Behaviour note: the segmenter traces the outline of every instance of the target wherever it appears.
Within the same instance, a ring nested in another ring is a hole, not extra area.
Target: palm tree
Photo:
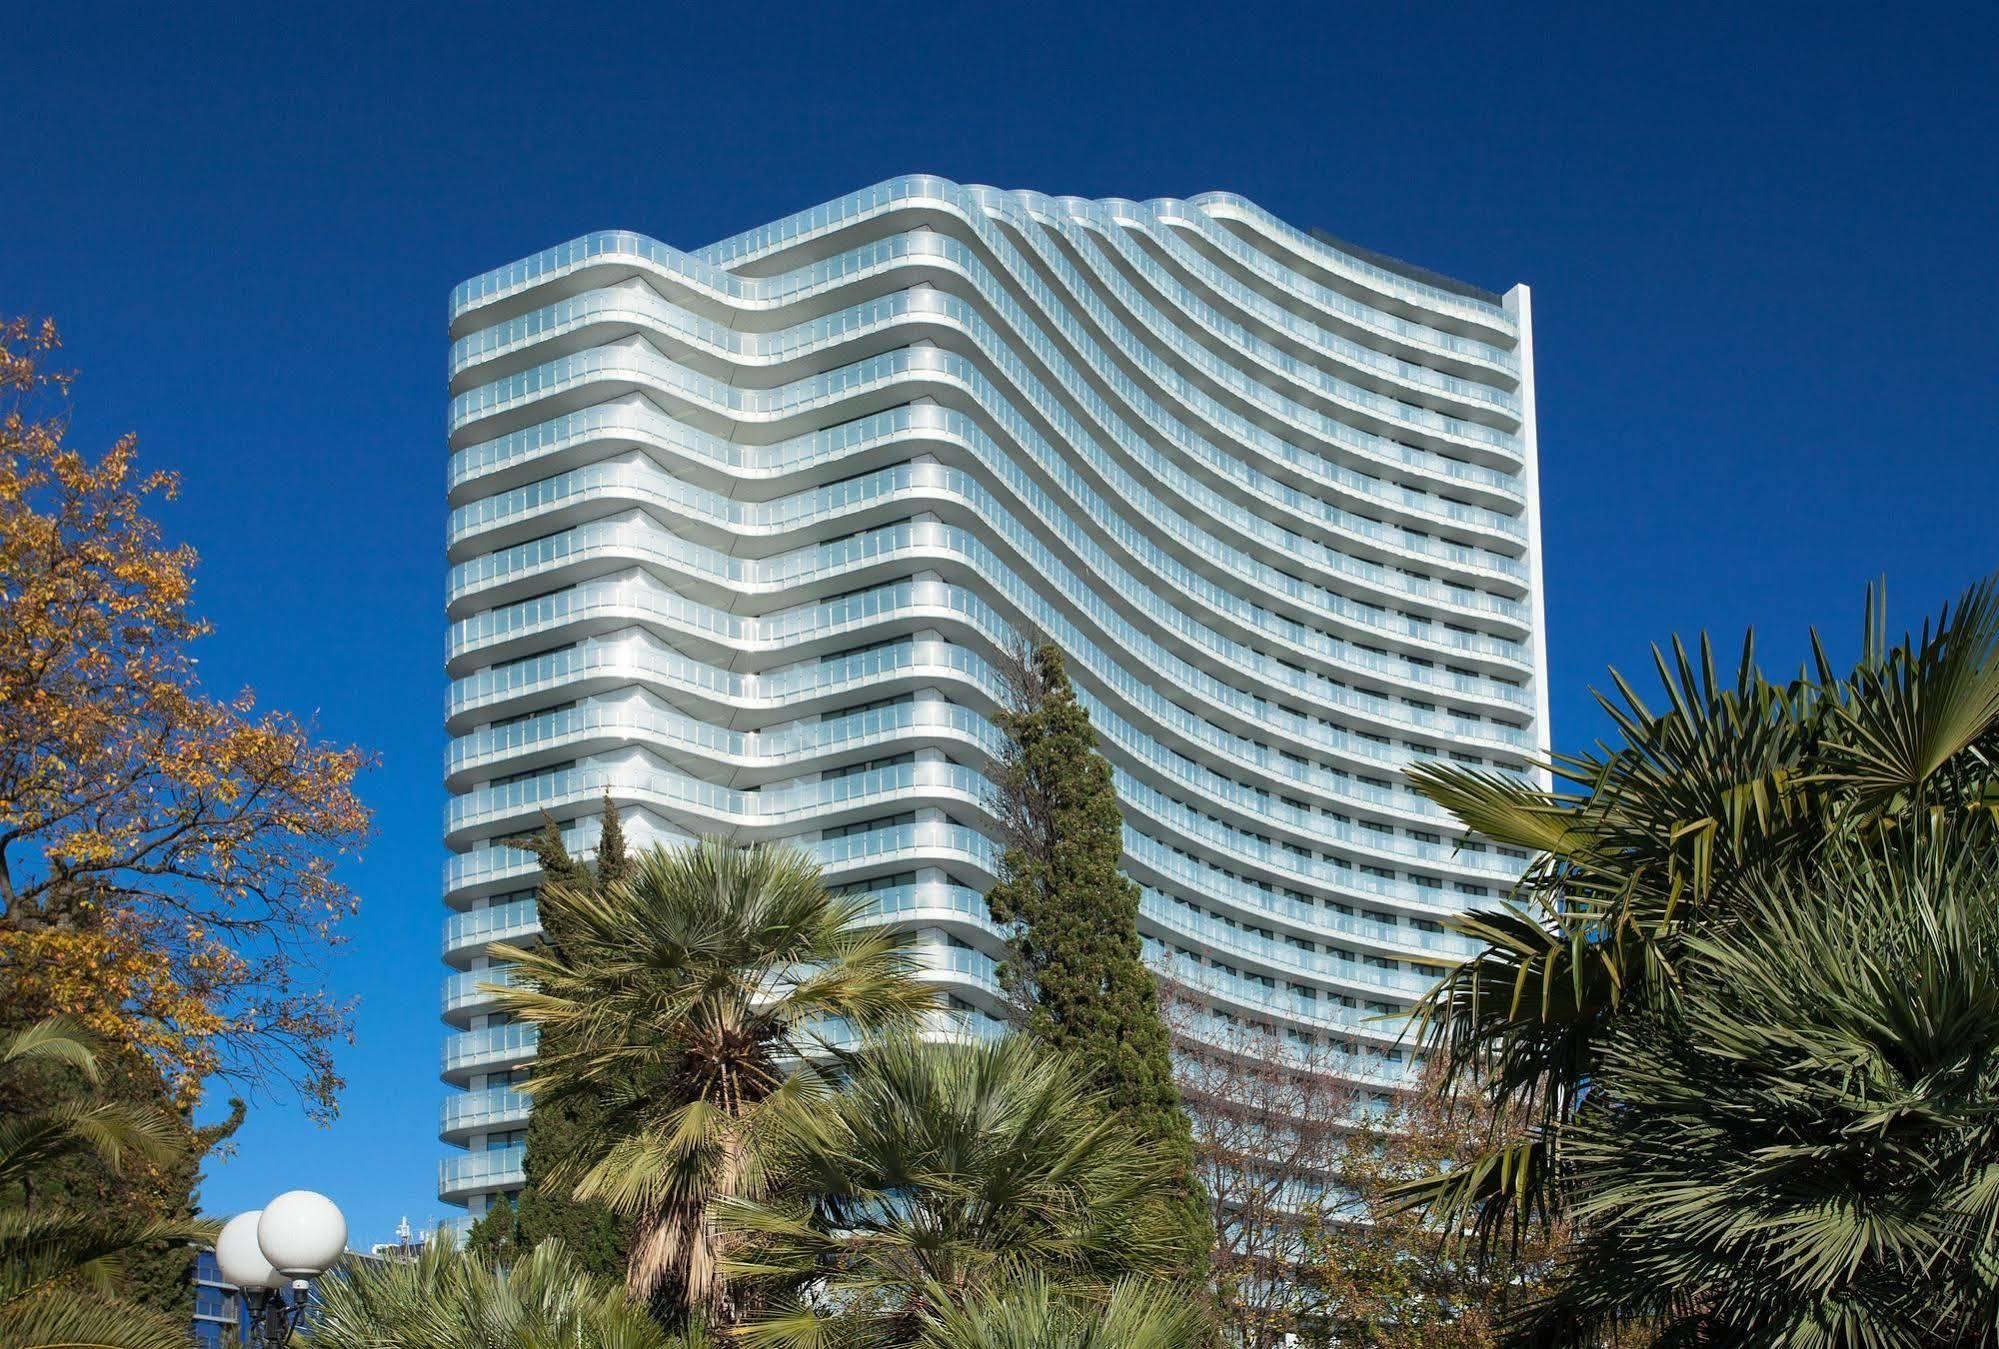
[[[61,1345],[84,1349],[164,1349],[188,1344],[187,1326],[153,1312],[113,1301],[127,1255],[160,1240],[192,1240],[213,1234],[213,1225],[161,1222],[127,1225],[34,1202],[34,1183],[42,1169],[80,1153],[91,1153],[113,1167],[133,1162],[159,1164],[172,1160],[181,1148],[170,1121],[154,1110],[82,1094],[43,1109],[11,1112],[0,1118],[0,1343],[11,1345]],[[86,1036],[69,1023],[51,1018],[0,1039],[0,1069],[38,1062],[70,1067],[90,1086],[100,1078],[95,1054]]]
[[[852,1058],[846,1081],[819,1113],[796,1122],[784,1165],[789,1183],[777,1199],[727,1204],[725,1221],[746,1242],[733,1263],[740,1272],[790,1289],[785,1303],[737,1329],[748,1343],[772,1348],[829,1344],[908,1344],[933,1315],[1040,1277],[1095,1289],[1124,1276],[1164,1276],[1187,1265],[1173,1159],[1117,1123],[1077,1066],[1039,1049],[1024,1036],[983,1043],[892,1041]]]
[[[1464,1090],[1488,1090],[1500,1107],[1532,1109],[1540,1123],[1525,1141],[1498,1146],[1406,1194],[1489,1241],[1579,1202],[1577,1147],[1620,1108],[1610,1056],[1632,1053],[1623,1036],[1678,1025],[1722,943],[1749,940],[1769,922],[1771,889],[1825,897],[1848,871],[1855,846],[1990,825],[1999,752],[1999,593],[1987,579],[1918,635],[1890,643],[1880,598],[1870,593],[1858,666],[1842,677],[1814,638],[1814,666],[1783,685],[1764,678],[1747,641],[1732,683],[1720,680],[1706,639],[1692,655],[1676,641],[1670,657],[1655,653],[1666,700],[1656,710],[1614,671],[1615,697],[1600,697],[1620,739],[1589,754],[1555,757],[1550,766],[1565,790],[1544,790],[1516,778],[1439,764],[1410,770],[1420,789],[1482,835],[1538,854],[1509,905],[1457,924],[1487,947],[1450,973],[1425,1004],[1426,1032],[1448,1078]]]
[[[947,1305],[925,1315],[918,1343],[921,1349],[1205,1349],[1213,1343],[1213,1330],[1200,1303],[1182,1295],[1169,1285],[1138,1279],[1120,1281],[1099,1297],[1067,1295],[1036,1277],[998,1294],[983,1296],[963,1305]]]
[[[627,1266],[627,1288],[671,1317],[727,1322],[739,1313],[722,1270],[712,1212],[719,1198],[761,1196],[768,1182],[766,1151],[785,1118],[825,1096],[831,1039],[911,1028],[935,1004],[933,991],[913,977],[915,963],[904,934],[865,924],[866,898],[829,895],[811,861],[790,848],[738,847],[712,837],[679,851],[651,850],[613,882],[558,882],[543,889],[539,914],[550,941],[532,949],[495,947],[495,956],[515,963],[514,984],[491,988],[501,1008],[548,1031],[529,1091],[537,1102],[590,1097],[601,1111],[600,1133],[552,1176],[582,1200],[600,1201],[635,1224]]]
[[[318,1305],[303,1342],[312,1349],[585,1349],[704,1349],[705,1339],[669,1334],[618,1286],[592,1280],[556,1241],[543,1242],[507,1268],[499,1269],[445,1242],[431,1243],[411,1263],[353,1262],[339,1275],[319,1282]]]
[[[1535,1342],[1585,1345],[1621,1325],[1644,1321],[1663,1344],[1973,1346],[1999,1344],[1999,973],[1999,844],[1989,823],[1837,846],[1820,859],[1814,876],[1758,880],[1726,932],[1688,939],[1691,960],[1673,1002],[1620,1016],[1599,1053],[1591,1093],[1611,1105],[1581,1110],[1563,1136],[1564,1194],[1580,1233],[1549,1296],[1530,1311],[1527,1328]]]
[[[1889,644],[1880,596],[1869,594],[1860,662],[1848,676],[1838,677],[1814,635],[1816,669],[1782,685],[1763,677],[1747,640],[1732,684],[1719,678],[1707,638],[1692,655],[1676,639],[1670,657],[1654,652],[1666,702],[1656,711],[1614,670],[1615,697],[1598,695],[1622,740],[1592,753],[1553,756],[1549,768],[1564,790],[1545,790],[1516,777],[1456,765],[1426,764],[1408,770],[1417,788],[1485,838],[1537,854],[1509,903],[1455,924],[1486,948],[1448,973],[1421,1008],[1428,1038],[1451,1079],[1484,1082],[1503,1103],[1532,1105],[1545,1120],[1538,1135],[1462,1167],[1425,1196],[1477,1222],[1487,1236],[1542,1212],[1556,1201],[1555,1136],[1576,1108],[1610,1028],[1620,1015],[1671,1001],[1689,959],[1688,938],[1728,922],[1760,877],[1809,872],[1828,840],[1905,827],[1915,819],[1984,809],[1999,759],[1999,588],[1988,578],[1917,637]]]

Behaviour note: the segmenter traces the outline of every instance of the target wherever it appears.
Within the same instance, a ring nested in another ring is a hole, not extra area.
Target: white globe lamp
[[[264,1258],[277,1274],[287,1279],[314,1278],[335,1266],[346,1248],[347,1224],[339,1208],[327,1197],[312,1191],[296,1190],[281,1194],[269,1202],[255,1222],[255,1240]]]
[[[263,1208],[238,1215],[223,1226],[215,1241],[215,1259],[223,1280],[239,1288],[249,1313],[254,1339],[266,1349],[282,1349],[305,1318],[309,1300],[309,1282],[332,1269],[344,1253],[347,1235],[346,1219],[330,1199],[313,1191],[295,1190],[279,1195]]]
[[[225,1281],[249,1292],[279,1288],[285,1281],[262,1252],[258,1239],[258,1226],[263,1210],[253,1210],[235,1216],[224,1225],[215,1242],[215,1256],[220,1273]]]

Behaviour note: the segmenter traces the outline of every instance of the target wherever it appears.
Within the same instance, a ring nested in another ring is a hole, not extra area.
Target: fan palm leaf
[[[618,1287],[593,1281],[559,1245],[547,1240],[505,1269],[494,1268],[444,1242],[432,1243],[411,1263],[361,1263],[320,1284],[318,1307],[302,1342],[311,1349],[617,1349],[702,1349],[708,1342],[697,1333],[669,1335]]]
[[[1039,1276],[1100,1283],[1124,1276],[1157,1276],[1178,1267],[1183,1229],[1173,1218],[1174,1178],[1167,1164],[1115,1122],[1075,1068],[1018,1037],[982,1044],[899,1040],[872,1047],[851,1060],[843,1087],[818,1113],[796,1119],[785,1163],[789,1183],[780,1197],[725,1205],[725,1221],[743,1240],[734,1267],[791,1289],[791,1300],[738,1330],[751,1344],[789,1349],[818,1344],[907,1343],[925,1312]]]
[[[1535,1337],[1553,1344],[1632,1318],[1655,1319],[1676,1336],[1747,1345],[1972,1345],[1999,1342],[1999,1106],[1999,842],[1982,822],[1944,835],[1838,845],[1809,876],[1759,880],[1728,931],[1689,937],[1692,960],[1677,1003],[1624,1019],[1609,1033],[1590,1098],[1564,1136],[1565,1192],[1583,1235],[1549,1302],[1535,1310]]]
[[[87,1151],[114,1168],[133,1161],[158,1165],[176,1156],[183,1146],[172,1122],[158,1111],[129,1103],[78,1099],[61,1102],[31,1114],[0,1119],[0,1187],[29,1182],[36,1172],[59,1158]]]
[[[1063,1288],[1032,1276],[1006,1289],[961,1304],[940,1299],[937,1309],[924,1315],[917,1345],[922,1349],[1206,1349],[1214,1334],[1200,1303],[1173,1287],[1146,1280],[1124,1280],[1108,1288]]]
[[[1849,794],[1849,810],[1859,821],[1924,810],[1936,804],[1972,805],[1993,777],[1999,729],[1999,586],[1990,578],[1969,590],[1954,608],[1946,607],[1933,630],[1926,624],[1919,638],[1863,664],[1840,690],[1827,738],[1822,776]],[[1952,799],[1970,785],[1974,800]]]
[[[595,1148],[556,1162],[549,1179],[635,1220],[627,1287],[642,1300],[664,1295],[688,1312],[723,1320],[734,1314],[712,1209],[725,1196],[756,1197],[767,1187],[767,1151],[782,1118],[814,1106],[830,1089],[822,1069],[829,1039],[910,1028],[936,1003],[933,991],[914,977],[917,966],[905,935],[868,922],[866,897],[830,895],[810,860],[790,848],[748,847],[710,838],[683,850],[645,853],[613,884],[552,884],[544,888],[540,916],[551,941],[529,948],[496,947],[494,954],[515,964],[511,983],[490,988],[500,1009],[543,1028],[542,1055],[525,1089],[537,1101],[589,1095],[603,1107],[606,1126]]]
[[[1733,932],[1750,897],[1774,876],[1811,877],[1827,849],[1853,834],[1967,810],[1994,812],[1993,766],[1999,749],[1999,593],[1988,579],[1918,636],[1890,644],[1878,595],[1869,594],[1862,659],[1841,678],[1814,638],[1815,668],[1785,685],[1764,678],[1746,639],[1731,681],[1722,678],[1709,640],[1654,651],[1661,699],[1651,703],[1614,671],[1612,693],[1598,696],[1618,738],[1587,753],[1554,756],[1546,766],[1562,791],[1456,766],[1429,765],[1411,771],[1416,788],[1489,838],[1538,853],[1504,907],[1454,924],[1483,948],[1448,973],[1418,1009],[1418,1024],[1451,1081],[1541,1110],[1545,1124],[1530,1156],[1431,1181],[1407,1195],[1490,1237],[1525,1216],[1559,1206],[1562,1132],[1598,1079],[1603,1049],[1621,1019],[1671,1011],[1691,963],[1707,958],[1691,938]]]

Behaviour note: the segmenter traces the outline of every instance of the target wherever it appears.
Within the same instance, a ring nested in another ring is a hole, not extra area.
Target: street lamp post
[[[224,1281],[237,1286],[251,1307],[263,1344],[273,1349],[285,1344],[304,1316],[309,1281],[329,1271],[344,1252],[348,1225],[339,1209],[327,1198],[311,1191],[297,1190],[278,1195],[263,1209],[237,1215],[224,1226],[216,1240],[215,1257]],[[289,1300],[284,1296],[288,1285],[295,1295]]]

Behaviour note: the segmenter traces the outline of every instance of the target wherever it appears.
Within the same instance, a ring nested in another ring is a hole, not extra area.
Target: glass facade
[[[690,253],[626,231],[592,234],[465,282],[451,296],[445,981],[440,1197],[475,1212],[519,1187],[533,1029],[501,1022],[479,984],[498,979],[487,944],[535,933],[532,859],[505,844],[552,816],[587,855],[607,792],[639,843],[713,834],[793,842],[820,860],[830,883],[867,890],[878,920],[912,930],[959,1026],[991,1032],[1002,938],[983,907],[999,854],[987,795],[1003,654],[1025,639],[1058,643],[1114,767],[1149,958],[1198,1010],[1179,1033],[1264,1027],[1381,1095],[1413,1073],[1399,1018],[1463,946],[1438,921],[1506,887],[1525,859],[1467,836],[1402,782],[1404,764],[1441,757],[1524,773],[1546,738],[1529,295],[1440,286],[1287,225],[1239,197],[1091,202],[914,177],[897,179]]]
[[[245,1345],[251,1341],[248,1309],[239,1291],[223,1281],[212,1250],[204,1249],[197,1252],[194,1276],[195,1296],[192,1330],[194,1342],[203,1349],[223,1349],[223,1345]]]

